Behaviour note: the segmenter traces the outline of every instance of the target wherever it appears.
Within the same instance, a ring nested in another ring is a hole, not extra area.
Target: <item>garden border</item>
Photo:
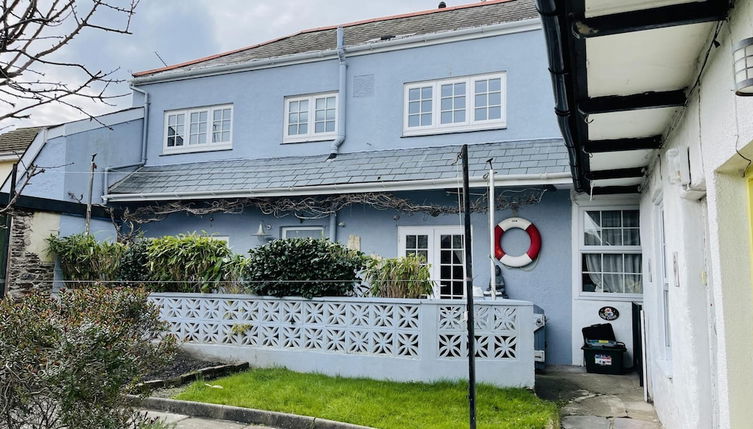
[[[329,420],[322,418],[255,409],[231,406],[179,400],[164,398],[148,397],[144,398],[134,395],[127,395],[127,397],[134,405],[148,410],[166,412],[204,418],[233,421],[243,423],[266,425],[280,429],[374,429],[369,427]]]
[[[215,366],[207,367],[192,371],[173,377],[162,379],[149,380],[135,385],[133,391],[140,393],[145,393],[155,389],[178,387],[201,379],[206,380],[223,377],[231,374],[243,371],[249,368],[249,362],[241,362],[243,363],[226,364]]]

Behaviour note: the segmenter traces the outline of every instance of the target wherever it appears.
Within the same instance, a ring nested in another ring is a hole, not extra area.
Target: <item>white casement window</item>
[[[281,237],[285,239],[286,238],[314,238],[318,239],[324,237],[324,228],[316,226],[308,227],[297,226],[293,227],[282,227],[281,232]]]
[[[498,73],[406,84],[404,88],[404,127],[403,132],[405,136],[420,135],[502,128],[506,127],[506,108],[505,104],[506,88],[506,73]]]
[[[581,280],[581,295],[640,296],[643,290],[642,281],[642,254],[640,242],[639,210],[634,207],[606,208],[586,207],[579,210],[579,252]]]
[[[336,136],[337,126],[337,93],[328,93],[289,97],[285,98],[285,118],[283,143],[289,143],[310,141],[331,140]]]
[[[228,149],[232,148],[232,105],[221,105],[199,108],[169,111],[165,111],[164,153],[180,153]]]
[[[434,283],[434,297],[446,299],[460,299],[465,296],[464,273],[464,259],[463,228],[454,226],[438,226],[434,227],[398,227],[398,256],[416,255],[423,259],[429,266],[431,277]]]

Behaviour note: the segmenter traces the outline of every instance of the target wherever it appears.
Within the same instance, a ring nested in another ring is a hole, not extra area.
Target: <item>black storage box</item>
[[[624,343],[618,342],[617,343],[611,323],[593,325],[582,329],[585,344],[582,348],[587,372],[591,373],[608,374],[624,374],[623,366],[624,354],[626,350]]]

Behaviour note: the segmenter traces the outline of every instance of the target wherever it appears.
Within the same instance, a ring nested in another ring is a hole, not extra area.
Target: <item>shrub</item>
[[[423,260],[414,254],[405,257],[395,258],[372,258],[363,273],[364,279],[370,286],[371,295],[389,298],[419,298],[431,294],[433,285],[429,269]]]
[[[58,259],[65,280],[75,280],[83,282],[100,281],[110,281],[117,280],[121,259],[125,246],[119,243],[103,242],[97,242],[93,236],[85,234],[78,234],[65,237],[52,236],[48,237],[48,252]],[[82,286],[74,283],[69,286]]]
[[[276,240],[249,251],[248,266],[246,277],[250,284],[250,289],[258,295],[285,296],[302,296],[308,298],[323,296],[345,296],[350,294],[359,281],[356,273],[364,268],[366,259],[363,253],[349,249],[340,244],[323,239],[302,238]]]
[[[73,429],[101,428],[105,429],[138,428],[146,419],[129,407],[123,395],[149,372],[171,359],[175,349],[174,337],[167,336],[157,342],[151,340],[163,328],[157,308],[147,302],[147,292],[141,289],[111,289],[93,288],[64,290],[57,298],[38,294],[0,302],[0,392],[0,426],[15,429],[31,427],[42,429],[60,428]]]
[[[126,243],[121,258],[118,277],[121,281],[138,283],[147,281],[151,279],[150,275],[148,253],[149,239],[140,237]]]
[[[152,280],[167,282],[155,284],[154,290],[166,292],[212,292],[224,278],[229,265],[232,261],[232,254],[226,243],[205,235],[200,235],[195,234],[180,234],[176,236],[167,236],[150,240],[147,251],[149,269]]]

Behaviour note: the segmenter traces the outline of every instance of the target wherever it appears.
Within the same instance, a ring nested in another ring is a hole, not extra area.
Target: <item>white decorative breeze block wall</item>
[[[281,366],[297,371],[401,381],[432,381],[467,378],[467,339],[464,301],[367,298],[277,298],[242,295],[221,295],[154,293],[150,299],[161,308],[161,317],[188,350],[213,359],[249,362],[252,366],[263,367]],[[535,328],[532,303],[508,300],[491,301],[481,300],[475,303],[475,324],[477,380],[501,386],[534,386],[533,332]]]

